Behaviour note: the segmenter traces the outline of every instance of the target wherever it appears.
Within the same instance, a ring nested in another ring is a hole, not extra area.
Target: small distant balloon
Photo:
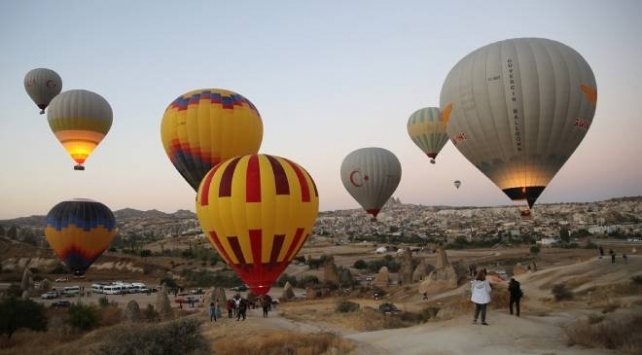
[[[75,276],[83,275],[89,267],[110,245],[116,233],[116,222],[112,211],[102,203],[84,199],[59,202],[49,211],[46,221],[45,236],[51,248]]]
[[[50,128],[73,160],[77,163],[74,167],[75,170],[84,170],[84,163],[111,128],[113,117],[111,106],[103,97],[93,92],[85,90],[69,90],[60,94],[53,99],[47,113]]]
[[[383,148],[371,147],[355,150],[346,156],[343,161],[340,170],[341,179],[344,186],[351,196],[371,215],[376,218],[380,210],[392,195],[400,182],[402,169],[399,161],[393,153]]]
[[[24,86],[27,93],[37,106],[37,107],[41,109],[40,114],[44,114],[47,107],[50,103],[52,99],[60,93],[62,89],[62,79],[55,71],[45,68],[37,68],[30,71],[25,75],[24,82]]]
[[[407,124],[408,134],[415,144],[430,158],[430,162],[434,164],[438,153],[448,141],[447,126],[448,121],[451,110],[447,109],[442,112],[437,107],[427,107],[416,111],[410,117]]]
[[[461,185],[461,181],[459,180],[456,180],[454,181],[454,185],[458,190]]]

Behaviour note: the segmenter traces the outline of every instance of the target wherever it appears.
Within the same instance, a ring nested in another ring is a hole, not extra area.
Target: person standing
[[[615,263],[616,253],[611,249],[610,248],[609,252],[611,256],[612,264],[614,264]]]
[[[238,307],[237,316],[237,321],[241,320],[242,317],[243,322],[246,318],[246,313],[248,305],[248,303],[246,299],[242,298],[240,298]]]
[[[626,253],[623,253],[622,256],[623,259],[625,264],[628,264],[628,258]]]
[[[601,259],[604,255],[604,250],[602,246],[599,246],[599,254],[600,254],[599,258]]]
[[[520,301],[523,296],[523,293],[520,287],[520,283],[512,277],[508,286],[508,290],[510,294],[509,303],[509,309],[511,316],[513,313],[513,304],[516,308],[516,316],[519,317],[520,315]]]
[[[490,283],[486,279],[486,275],[484,271],[480,270],[477,274],[475,280],[471,281],[471,289],[472,293],[471,300],[475,305],[474,317],[473,324],[476,324],[478,318],[481,312],[481,325],[488,325],[486,322],[486,311],[488,303],[490,303],[490,296],[491,288]]]
[[[213,301],[212,303],[211,301],[209,308],[210,322],[215,322],[217,321],[216,308],[217,308]]]

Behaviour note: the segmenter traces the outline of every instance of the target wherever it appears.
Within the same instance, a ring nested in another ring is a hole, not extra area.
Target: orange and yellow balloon
[[[52,100],[47,112],[47,116],[50,127],[57,138],[71,157],[78,164],[74,166],[74,170],[84,170],[84,164],[86,160],[109,131],[112,125],[113,113],[110,105],[103,97],[93,92],[85,90],[69,90],[58,95]]]
[[[84,199],[59,202],[47,215],[45,234],[47,240],[51,248],[75,275],[82,275],[89,267],[110,245],[116,233],[116,222],[112,211],[102,203]]]
[[[202,228],[214,248],[256,294],[266,294],[278,277],[285,269],[301,248],[311,232],[317,216],[319,203],[317,190],[313,180],[307,172],[297,164],[284,158],[261,154],[254,154],[234,158],[217,165],[207,173],[198,190],[196,205],[197,214]]]
[[[261,117],[255,106],[246,98],[234,92],[221,89],[200,89],[183,94],[173,101],[167,108],[163,116],[161,127],[161,136],[164,148],[170,160],[178,171],[196,191],[202,179],[213,166],[227,159],[241,155],[257,153],[262,142],[263,128]]]

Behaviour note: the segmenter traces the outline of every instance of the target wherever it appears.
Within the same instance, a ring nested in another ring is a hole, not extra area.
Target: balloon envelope
[[[573,49],[559,42],[538,38],[520,38],[497,42],[481,48],[471,53],[458,62],[448,75],[442,88],[440,100],[442,110],[452,110],[447,129],[450,138],[458,150],[483,173],[488,177],[510,198],[517,201],[526,200],[530,208],[551,180],[579,145],[591,124],[596,109],[597,91],[594,75],[587,62]]]
[[[261,117],[257,109],[248,99],[234,92],[221,89],[202,89],[188,92],[180,96],[167,107],[163,116],[161,127],[161,136],[164,148],[170,160],[178,171],[194,190],[197,190],[202,179],[212,167],[223,161],[236,156],[257,153],[262,142],[263,126]]]
[[[196,202],[196,210],[200,224],[212,245],[226,262],[256,294],[266,294],[271,286],[296,255],[309,235],[315,222],[319,205],[317,189],[310,175],[300,166],[284,158],[261,154],[254,154],[233,158],[215,166],[204,178],[198,190]]]
[[[44,114],[46,108],[54,97],[60,93],[62,89],[62,79],[55,71],[45,68],[37,68],[30,71],[25,75],[24,82],[24,86],[27,93],[34,102],[41,110],[40,114]]]
[[[75,275],[82,275],[89,267],[110,245],[116,233],[116,225],[115,218],[111,210],[102,203],[89,200],[74,200],[60,202],[50,210],[47,216],[45,235],[50,247]]]
[[[427,107],[416,111],[409,118],[407,125],[408,134],[416,145],[431,159],[431,163],[434,164],[436,156],[448,141],[447,127],[450,111],[440,113],[439,108],[433,107]]]
[[[370,147],[356,150],[347,155],[343,160],[340,171],[342,183],[351,196],[370,214],[375,218],[381,209],[396,189],[401,179],[401,165],[399,161],[393,153],[383,148]]]
[[[53,99],[47,113],[49,125],[55,135],[68,153],[77,164],[73,169],[84,170],[83,164],[109,131],[112,125],[113,113],[110,105],[103,97],[93,92],[85,90],[70,90],[60,94]]]

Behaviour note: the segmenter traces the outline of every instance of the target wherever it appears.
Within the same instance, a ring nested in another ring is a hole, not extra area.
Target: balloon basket
[[[85,169],[85,167],[81,165],[76,165],[75,167],[74,165],[74,170],[80,171],[84,171]]]

